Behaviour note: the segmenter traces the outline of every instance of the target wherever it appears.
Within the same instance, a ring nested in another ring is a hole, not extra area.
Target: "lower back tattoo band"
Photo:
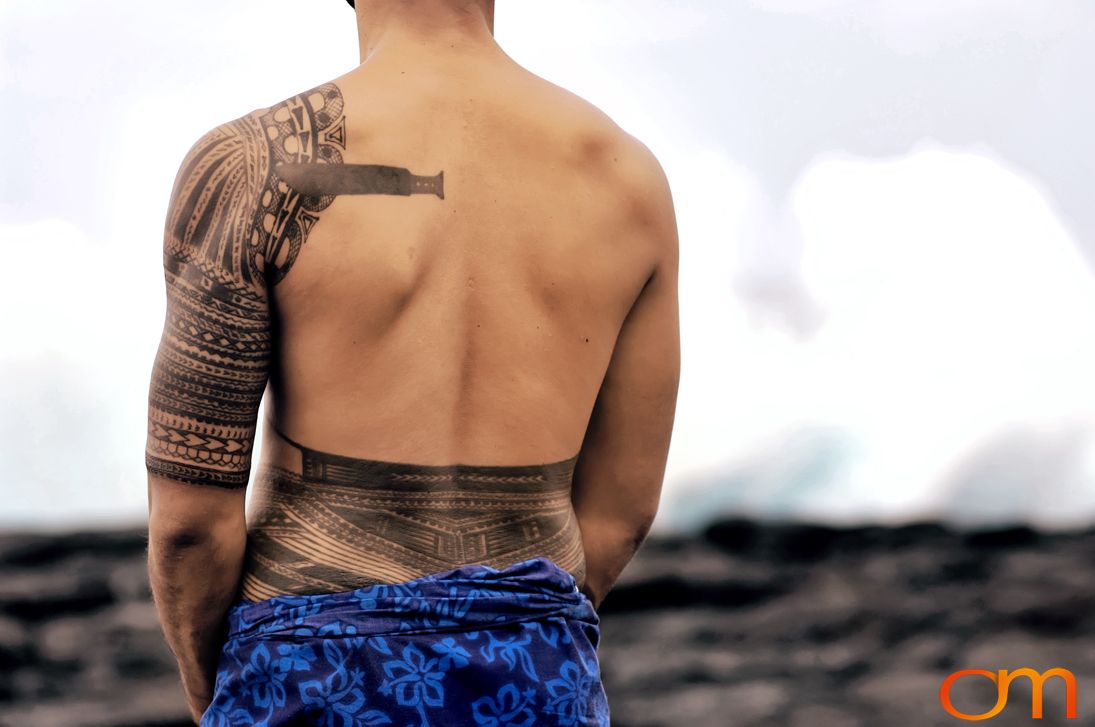
[[[577,455],[562,461],[536,465],[419,465],[348,457],[314,450],[294,442],[275,430],[279,436],[301,453],[301,472],[267,464],[259,469],[252,515],[242,596],[255,601],[281,594],[301,594],[351,590],[375,583],[395,583],[467,563],[480,563],[499,568],[533,556],[547,556],[574,576],[579,588],[584,584],[585,563],[580,531],[571,504],[571,482]]]

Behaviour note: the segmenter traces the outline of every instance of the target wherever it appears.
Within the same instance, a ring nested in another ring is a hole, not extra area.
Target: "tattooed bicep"
[[[167,314],[150,384],[146,464],[148,471],[177,481],[234,488],[247,485],[259,407],[269,375],[272,344],[268,291],[284,278],[296,260],[309,233],[335,196],[295,191],[275,171],[281,164],[341,164],[346,141],[342,94],[337,86],[329,83],[223,125],[203,136],[185,156],[173,188],[164,233],[164,272],[167,290]]]
[[[145,460],[148,472],[181,482],[236,488],[247,485],[259,404],[267,383],[271,350],[271,330],[262,252],[263,236],[255,227],[265,163],[262,152],[261,128],[245,119],[223,125],[205,135],[191,148],[180,168],[171,195],[164,233],[163,262],[167,299],[164,327],[150,382]]]
[[[347,145],[343,95],[337,85],[330,82],[223,125],[203,136],[190,150],[180,168],[172,193],[164,234],[164,272],[167,290],[167,314],[150,384],[146,465],[149,472],[182,482],[235,488],[247,485],[258,409],[268,378],[272,346],[268,294],[289,273],[321,215],[339,194],[431,195],[444,200],[443,173],[421,177],[405,168],[371,164],[344,164],[342,154]]]

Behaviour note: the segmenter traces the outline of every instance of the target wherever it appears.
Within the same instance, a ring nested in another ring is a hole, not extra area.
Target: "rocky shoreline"
[[[1095,699],[1087,690],[1095,684],[1095,532],[1044,533],[1021,526],[962,532],[932,522],[893,527],[834,528],[807,524],[768,524],[732,519],[713,523],[697,536],[650,537],[602,606],[601,664],[615,726],[786,727],[893,727],[957,724],[939,705],[939,684],[957,669],[1067,668],[1075,674],[1079,689],[1079,721],[1064,719],[1064,685],[1055,679],[1045,684],[1043,724],[1095,723]],[[170,654],[163,642],[147,590],[144,532],[130,531],[0,535],[0,725],[15,727],[171,727],[189,725]],[[995,685],[975,678],[953,690],[954,707],[968,713],[984,712],[996,702]],[[1012,684],[1009,705],[990,722],[993,726],[1031,724],[1031,685],[1022,679]]]

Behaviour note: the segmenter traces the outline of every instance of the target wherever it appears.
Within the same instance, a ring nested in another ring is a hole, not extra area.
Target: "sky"
[[[1095,174],[1095,96],[1088,91],[1095,60],[1095,6],[1085,0],[806,0],[526,2],[499,0],[495,30],[499,43],[518,63],[596,104],[654,151],[670,179],[681,238],[682,380],[657,530],[690,529],[717,513],[841,522],[885,522],[936,517],[967,525],[1023,520],[1042,527],[1076,527],[1095,521],[1095,227],[1090,191]],[[0,251],[0,442],[0,528],[46,528],[139,522],[145,514],[143,451],[148,376],[164,318],[160,233],[174,172],[191,143],[209,128],[340,75],[358,63],[353,14],[342,0],[157,3],[0,2]]]

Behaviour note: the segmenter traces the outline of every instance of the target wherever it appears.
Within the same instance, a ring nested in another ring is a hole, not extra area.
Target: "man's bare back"
[[[195,476],[193,482],[240,487],[250,461],[248,418],[268,379],[266,426],[249,519],[242,597],[256,601],[279,594],[345,591],[375,582],[398,582],[467,563],[503,566],[538,555],[551,557],[583,586],[593,564],[600,597],[646,533],[656,507],[669,439],[678,373],[675,228],[663,174],[650,152],[588,103],[524,70],[498,50],[418,63],[411,55],[379,56],[337,79],[224,125],[194,147],[175,187],[172,219],[180,253],[194,248],[195,231],[223,225],[235,242],[202,250],[208,260],[243,256],[219,297],[237,307],[203,314],[250,331],[247,359],[214,358],[228,384],[218,404],[222,412],[238,403],[240,416],[213,432],[234,456],[179,458],[180,418],[166,402],[186,386],[184,372],[163,373],[161,417],[153,385],[149,468],[187,482],[185,458],[217,473],[211,481]],[[174,332],[177,360],[210,342],[189,336],[184,325]],[[223,178],[219,196],[208,188]]]
[[[679,372],[676,223],[668,183],[651,153],[589,104],[518,67],[493,40],[493,0],[367,0],[355,9],[362,63],[351,72],[205,133],[184,159],[172,191],[163,243],[167,310],[151,376],[145,458],[149,482],[149,570],[152,592],[194,719],[288,724],[354,718],[463,724],[515,699],[513,715],[553,714],[574,723],[608,725],[609,715],[596,657],[599,633],[596,609],[646,535],[656,513],[672,428]],[[474,643],[513,639],[519,630],[527,647],[523,678]],[[422,700],[407,700],[400,669],[417,673],[426,653],[444,654]],[[315,639],[279,661],[278,691],[266,689],[273,642],[288,634]],[[280,595],[309,593],[307,613],[286,614]],[[267,397],[264,450],[253,458],[260,402]],[[250,514],[244,497],[254,461],[258,464]],[[404,595],[419,593],[413,614]],[[343,701],[356,683],[355,704]]]

